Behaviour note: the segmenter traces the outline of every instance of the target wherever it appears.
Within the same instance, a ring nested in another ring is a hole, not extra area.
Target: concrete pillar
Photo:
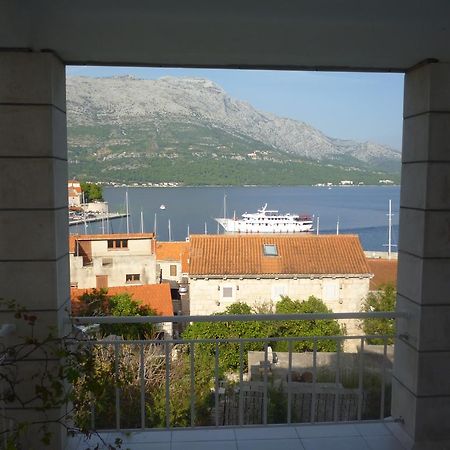
[[[55,327],[56,333],[63,333],[63,321],[67,316],[70,305],[69,288],[67,191],[67,156],[65,84],[65,65],[51,53],[1,51],[0,56],[0,297],[15,300],[37,316],[34,335],[38,337],[47,335],[49,326]],[[24,379],[20,389],[25,385],[33,386],[33,381],[28,379],[44,364],[43,356],[33,354],[33,361],[20,365],[19,372]],[[7,412],[10,416],[29,421],[42,419],[42,415],[34,410],[32,404],[25,408],[6,404]],[[42,448],[63,449],[65,430],[55,425],[52,430],[55,434],[51,445]],[[14,341],[21,335],[30,335],[29,327],[21,321],[16,321],[18,332],[10,338]],[[32,443],[25,443],[24,448],[41,448],[36,434],[31,429],[27,433]],[[4,309],[0,314],[0,323],[15,321]],[[59,415],[60,411],[48,411],[49,418]]]
[[[411,318],[398,320],[398,331],[401,336],[396,342],[393,384],[393,417],[403,417],[405,430],[414,440],[416,449],[433,449],[450,448],[450,64],[433,63],[414,69],[405,75],[404,122],[400,216],[399,267],[398,282],[398,310],[409,313]]]

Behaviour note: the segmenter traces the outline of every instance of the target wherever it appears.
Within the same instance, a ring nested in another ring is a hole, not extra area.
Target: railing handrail
[[[280,321],[303,320],[333,320],[356,319],[363,319],[367,318],[380,319],[407,318],[407,313],[397,312],[393,311],[389,312],[352,312],[330,313],[312,313],[290,314],[250,314],[240,315],[236,314],[230,315],[197,315],[191,316],[187,315],[169,316],[90,316],[70,317],[69,322],[73,324],[129,324],[162,323],[166,322],[179,323],[214,322]]]
[[[314,341],[318,341],[329,340],[333,341],[360,340],[381,339],[387,341],[388,339],[395,338],[396,334],[376,334],[366,335],[306,335],[286,337],[257,337],[251,338],[247,337],[225,338],[177,338],[160,340],[156,339],[134,339],[112,338],[95,339],[83,341],[83,344],[108,346],[106,345],[189,345],[190,343],[199,344],[228,344],[233,343],[237,344],[281,342]]]

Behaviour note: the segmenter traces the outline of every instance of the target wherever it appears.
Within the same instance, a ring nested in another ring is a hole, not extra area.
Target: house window
[[[222,298],[227,299],[231,299],[233,296],[233,287],[223,287],[222,290]]]
[[[113,259],[111,258],[103,258],[102,261],[102,266],[105,267],[112,267],[113,265]]]
[[[323,284],[322,293],[322,298],[325,302],[328,301],[334,301],[339,300],[340,286],[339,280],[324,280]]]
[[[108,240],[107,243],[108,249],[124,249],[128,248],[128,240],[126,239],[110,239],[112,240]]]
[[[126,277],[126,282],[129,283],[139,282],[140,280],[140,274],[127,274]]]
[[[278,256],[277,246],[274,244],[264,244],[263,247],[264,255],[267,256]]]
[[[175,265],[170,265],[170,276],[177,276],[177,266]]]

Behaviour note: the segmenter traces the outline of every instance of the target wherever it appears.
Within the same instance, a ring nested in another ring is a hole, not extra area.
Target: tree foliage
[[[84,193],[85,201],[87,203],[95,201],[103,201],[103,193],[102,186],[98,184],[85,182],[81,182],[81,188]]]
[[[78,316],[97,316],[101,315],[122,316],[150,316],[157,315],[156,311],[149,307],[141,304],[141,300],[133,299],[129,293],[125,293],[109,296],[107,289],[95,289],[91,292],[82,294],[79,298],[80,303],[78,311]],[[120,336],[126,339],[150,339],[154,337],[155,331],[155,327],[151,324],[102,324],[100,328],[102,336],[110,334]]]
[[[387,312],[395,310],[397,293],[395,287],[391,284],[386,284],[378,291],[374,292],[370,292],[364,301],[362,308],[362,312]],[[384,319],[368,318],[363,320],[362,324],[362,328],[365,334],[372,335],[380,334],[384,335],[393,336],[395,332],[395,319]],[[381,338],[368,339],[368,344],[376,344],[380,345],[385,343],[385,339]],[[389,344],[393,344],[393,338],[389,338],[386,342]]]
[[[277,323],[276,335],[279,337],[319,336],[335,336],[343,334],[341,328],[336,320],[331,319],[329,320],[319,320],[283,321]],[[288,297],[283,297],[276,305],[276,313],[281,314],[333,313],[331,309],[327,308],[323,301],[311,295],[306,301],[292,300]],[[336,351],[337,347],[336,341],[331,340],[317,339],[315,345],[317,351],[332,352]],[[295,341],[293,345],[293,350],[297,352],[306,351],[313,351],[314,347],[314,341],[309,340]],[[287,351],[288,347],[288,342],[277,342],[276,349],[279,351]]]
[[[269,343],[275,351],[287,351],[288,347],[287,341],[272,341],[274,337],[324,336],[341,335],[342,331],[336,320],[294,321],[222,322],[202,322],[189,325],[183,334],[183,338],[188,340],[195,339],[211,339],[262,338],[257,342],[245,342],[242,346],[244,357],[244,366],[245,362],[247,351],[264,351],[264,342]],[[284,314],[297,313],[331,312],[320,299],[312,297],[305,301],[292,300],[286,296],[276,304],[276,313]],[[220,369],[225,371],[238,368],[240,364],[240,343],[229,342],[218,344]],[[260,312],[244,303],[236,303],[226,308],[223,312],[214,315],[250,314]],[[312,351],[314,347],[314,340],[303,340],[294,342],[292,347],[294,351]],[[317,339],[316,344],[317,351],[336,351],[336,341]],[[216,343],[200,344],[201,349],[212,357],[216,356]]]
[[[267,338],[271,336],[270,329],[271,326],[269,322],[200,322],[189,325],[183,334],[183,339],[189,340],[202,339],[223,339],[246,338]],[[240,364],[240,343],[235,343],[217,344],[217,348],[219,352],[220,369],[225,371],[238,368]],[[250,306],[244,303],[236,303],[226,308],[224,312],[218,313],[213,315],[231,315],[250,314],[253,312]],[[265,347],[262,342],[248,342],[243,344],[242,349],[244,357],[248,351],[257,350],[261,350]],[[216,343],[197,345],[201,350],[212,357],[215,357],[216,347]],[[214,361],[212,361],[213,366],[214,368]]]

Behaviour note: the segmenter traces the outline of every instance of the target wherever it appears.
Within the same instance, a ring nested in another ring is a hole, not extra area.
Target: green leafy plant
[[[77,316],[100,316],[104,315],[117,316],[152,316],[157,315],[155,310],[141,303],[139,299],[133,299],[131,294],[127,293],[120,293],[109,297],[107,289],[93,289],[92,292],[87,292],[78,297],[78,301],[76,313]],[[125,339],[151,339],[154,337],[156,330],[152,324],[102,324],[100,327],[100,335],[105,336],[113,334],[121,337]]]
[[[0,348],[0,404],[4,407],[0,408],[0,448],[7,450],[31,450],[37,446],[45,445],[52,449],[56,427],[64,427],[70,435],[79,431],[88,437],[96,432],[86,425],[81,427],[74,421],[76,410],[73,387],[83,378],[86,385],[86,391],[91,399],[99,392],[97,372],[92,371],[94,359],[93,354],[85,344],[84,338],[72,332],[61,337],[51,329],[45,332],[38,316],[30,313],[24,308],[9,300],[0,299],[0,308],[5,314],[11,314],[11,320],[20,332],[3,343]],[[108,444],[99,436],[102,446],[111,450],[123,447],[120,438],[113,444]],[[24,414],[32,411],[31,419],[27,419]]]
[[[328,320],[298,321],[290,321],[202,322],[192,324],[187,327],[183,334],[185,340],[200,339],[262,338],[260,342],[243,343],[244,356],[249,351],[264,351],[264,341],[269,342],[275,351],[287,351],[288,345],[286,341],[270,341],[271,337],[327,336],[344,335],[343,331],[336,320]],[[276,312],[281,314],[331,312],[320,299],[312,297],[305,301],[292,300],[284,296],[276,305]],[[220,356],[219,360],[221,370],[225,371],[237,369],[240,363],[239,343],[220,343],[219,348]],[[255,309],[244,303],[235,303],[216,315],[248,314],[270,312],[270,308]],[[317,351],[336,351],[337,345],[335,341],[331,340],[317,339],[316,344]],[[303,340],[293,343],[293,351],[312,351],[315,343],[311,340]],[[198,345],[201,349],[212,357],[215,355],[215,343]],[[244,369],[248,363],[244,357]]]
[[[397,293],[395,288],[392,284],[388,284],[381,287],[379,291],[369,293],[363,303],[362,311],[367,312],[372,312],[395,311],[396,297]],[[380,334],[389,336],[393,336],[386,340],[383,338],[375,338],[367,340],[369,344],[380,345],[386,343],[391,344],[395,343],[393,337],[395,333],[395,319],[371,318],[365,318],[362,323],[362,328],[365,334],[372,335]]]
[[[101,201],[103,201],[103,195],[102,186],[98,184],[85,182],[81,182],[81,188],[84,193],[85,199],[86,202]]]

